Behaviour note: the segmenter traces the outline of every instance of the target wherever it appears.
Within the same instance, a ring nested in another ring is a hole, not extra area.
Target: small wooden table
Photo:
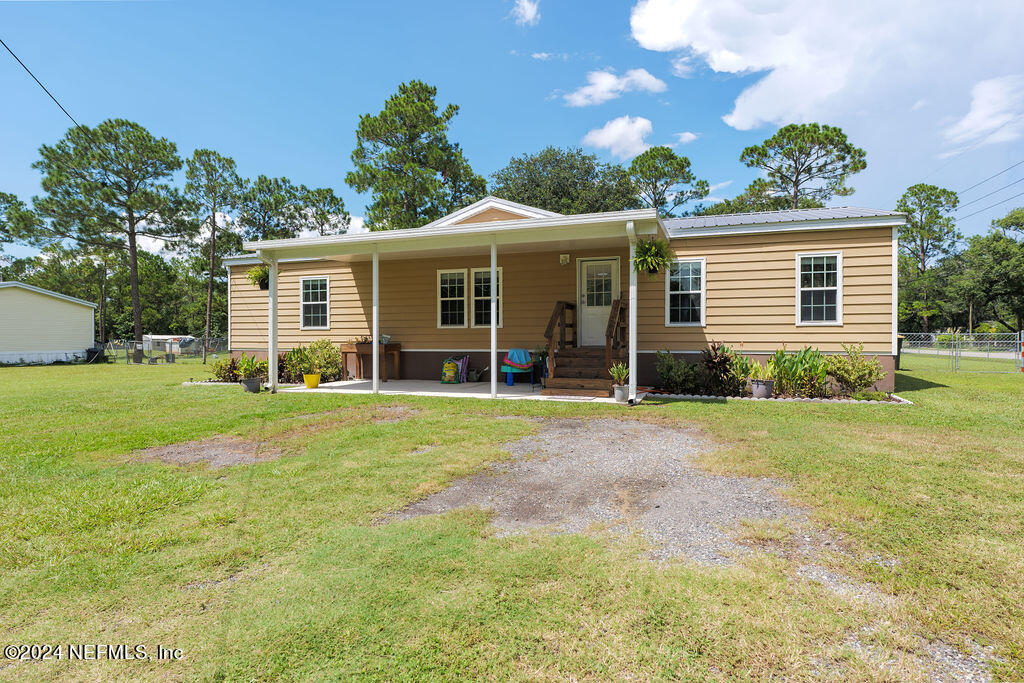
[[[373,343],[340,344],[343,360],[343,376],[348,378],[347,354],[351,353],[356,355],[356,370],[355,374],[357,379],[365,379],[363,356],[371,357],[370,363],[372,367]],[[401,343],[396,343],[380,344],[380,374],[382,381],[388,381],[388,356],[392,356],[393,362],[395,379],[400,379],[400,361]]]

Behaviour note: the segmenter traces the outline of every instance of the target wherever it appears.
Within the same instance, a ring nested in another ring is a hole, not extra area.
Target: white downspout
[[[490,249],[490,362],[491,368],[490,385],[491,398],[497,398],[497,379],[498,375],[497,356],[497,317],[498,313],[497,300],[498,277],[497,272],[497,253],[496,238],[492,235]],[[468,283],[470,287],[474,283]]]
[[[379,322],[379,253],[376,245],[372,255],[372,379],[372,392],[375,394],[379,393],[380,375]]]
[[[636,401],[637,393],[637,273],[634,265],[636,245],[636,234],[633,221],[626,221],[626,232],[629,243],[629,294],[628,317],[628,352],[629,374],[628,399],[631,403]]]
[[[265,257],[261,254],[261,258],[268,264],[268,380],[270,391],[276,393],[278,386],[278,287],[279,271],[277,258]]]

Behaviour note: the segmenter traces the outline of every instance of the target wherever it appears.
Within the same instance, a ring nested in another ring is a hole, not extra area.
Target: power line
[[[1024,160],[1022,160],[981,181],[965,189],[958,192],[959,195],[967,192],[1010,170],[1024,164]]]
[[[1024,196],[1024,192],[1020,193],[995,203],[982,209],[962,217],[958,217],[958,220],[964,220],[971,217],[1012,200],[1018,197]]]
[[[1024,114],[1019,114],[1011,118],[987,134],[981,139],[975,143],[965,147],[955,154],[945,162],[921,178],[922,182],[950,165],[965,153],[977,149],[983,145],[986,141],[1005,127],[1021,118]]]
[[[70,120],[74,123],[76,127],[82,127],[68,111],[35,75],[27,66],[1,38],[0,43],[32,78],[53,101]]]
[[[1001,187],[996,190],[990,192],[975,199],[960,205],[960,210],[964,207],[982,200],[997,193],[1021,182],[1024,182],[1024,177],[1019,179]]]

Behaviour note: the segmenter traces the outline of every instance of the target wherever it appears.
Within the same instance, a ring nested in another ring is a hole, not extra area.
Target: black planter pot
[[[241,379],[240,382],[243,387],[244,391],[251,393],[259,393],[263,381],[259,378],[252,378],[250,379]]]
[[[269,290],[269,280],[260,280],[258,284],[259,289],[262,290]]]

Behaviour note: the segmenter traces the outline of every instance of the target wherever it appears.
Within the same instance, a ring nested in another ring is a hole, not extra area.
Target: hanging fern
[[[246,277],[253,285],[258,287],[261,289],[269,289],[269,268],[265,265],[255,265],[246,272]]]
[[[635,270],[639,273],[645,272],[654,277],[659,271],[667,268],[672,257],[667,241],[660,239],[651,239],[643,241],[638,241],[635,248],[634,265]]]

